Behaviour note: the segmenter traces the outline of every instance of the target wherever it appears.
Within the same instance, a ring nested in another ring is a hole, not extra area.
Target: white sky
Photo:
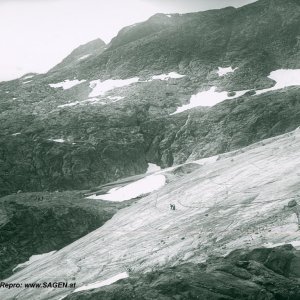
[[[0,53],[0,81],[16,78],[28,72],[45,72],[63,59],[76,47],[99,37],[107,43],[122,27],[143,21],[158,12],[168,13],[196,11],[227,6],[240,6],[256,0],[158,0],[31,0],[0,0],[0,38],[1,42]]]

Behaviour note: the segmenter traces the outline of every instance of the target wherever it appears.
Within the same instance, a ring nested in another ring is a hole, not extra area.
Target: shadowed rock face
[[[12,269],[19,264],[28,260],[30,256],[40,254],[47,253],[51,251],[60,249],[90,232],[101,226],[115,214],[119,209],[128,205],[128,203],[112,203],[104,201],[94,201],[85,199],[81,193],[75,192],[68,192],[64,193],[49,193],[37,194],[39,193],[13,195],[6,197],[0,199],[0,278],[4,279],[12,274]]]
[[[132,274],[131,278],[123,280],[109,286],[89,291],[72,294],[64,299],[69,300],[126,300],[133,299],[148,300],[152,299],[165,300],[172,299],[189,300],[204,299],[202,300],[249,299],[273,300],[277,299],[296,300],[300,298],[300,284],[299,280],[300,276],[299,268],[300,262],[300,251],[296,251],[291,245],[288,245],[271,249],[262,248],[251,250],[238,250],[234,251],[224,258],[210,258],[205,264],[185,264],[170,268],[166,268],[144,274]]]

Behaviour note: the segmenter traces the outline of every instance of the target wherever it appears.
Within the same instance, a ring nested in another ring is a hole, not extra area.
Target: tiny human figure
[[[298,230],[300,230],[300,207],[298,203],[294,200],[290,200],[292,201],[289,201],[287,206],[284,207],[288,209],[291,211],[296,214],[298,222]]]
[[[170,204],[170,208],[171,210],[175,210],[175,205],[174,204]]]

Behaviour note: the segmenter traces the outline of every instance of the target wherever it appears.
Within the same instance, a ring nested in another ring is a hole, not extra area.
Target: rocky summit
[[[30,283],[73,282],[75,286],[41,288],[25,287],[6,289],[0,287],[0,299],[49,299],[53,300],[70,299],[183,299],[260,299],[300,300],[299,271],[300,241],[296,212],[285,206],[292,200],[299,201],[300,95],[300,0],[261,0],[238,8],[233,7],[185,14],[155,14],[146,21],[123,28],[107,45],[100,38],[80,46],[45,74],[30,73],[12,81],[0,82],[0,277],[3,282]]]

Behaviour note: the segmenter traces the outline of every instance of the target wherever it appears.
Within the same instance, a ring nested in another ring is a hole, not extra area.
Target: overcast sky
[[[145,20],[157,12],[168,13],[184,13],[228,6],[240,6],[256,1],[254,0],[0,0],[0,81],[16,78],[28,72],[45,72],[60,61],[78,46],[99,37],[107,43],[122,27]]]

